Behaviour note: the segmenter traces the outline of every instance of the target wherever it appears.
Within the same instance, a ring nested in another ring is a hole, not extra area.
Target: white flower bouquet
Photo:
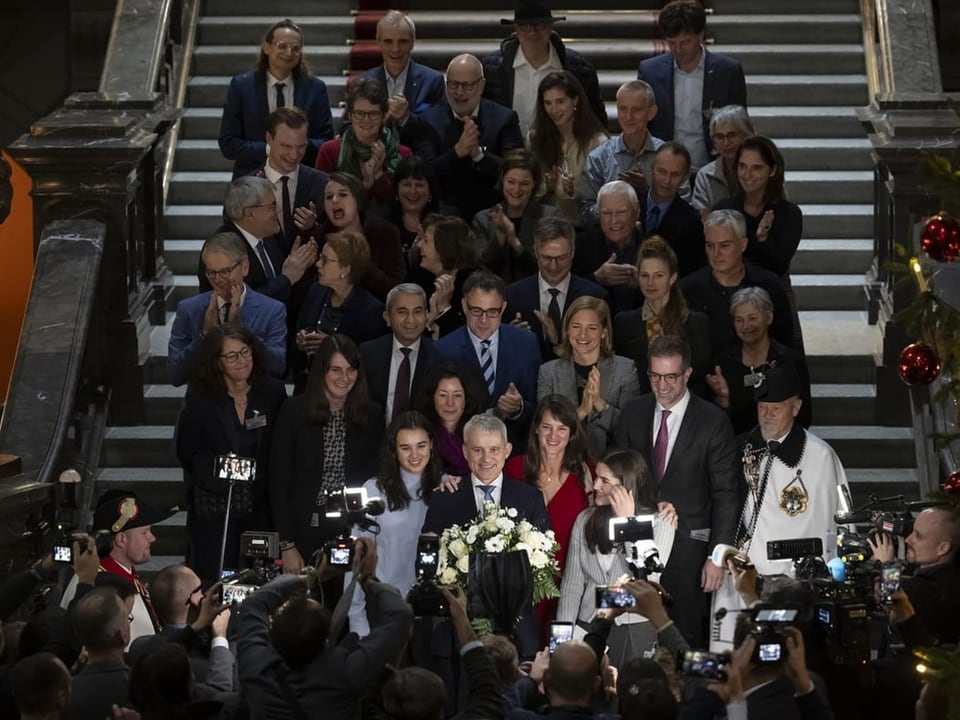
[[[440,585],[458,585],[468,588],[472,556],[526,552],[532,574],[532,599],[534,603],[546,598],[560,597],[556,579],[559,572],[556,557],[559,547],[552,530],[540,531],[525,519],[518,520],[518,511],[513,508],[503,508],[491,503],[485,503],[483,514],[468,524],[461,526],[455,525],[445,530],[441,536],[437,580]]]

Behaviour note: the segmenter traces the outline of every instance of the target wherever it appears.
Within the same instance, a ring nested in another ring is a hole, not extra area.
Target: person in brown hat
[[[588,60],[578,53],[565,47],[559,35],[553,29],[555,22],[564,21],[566,17],[554,17],[549,7],[538,0],[522,0],[517,5],[512,19],[501,19],[501,24],[514,26],[514,32],[502,42],[498,51],[482,59],[486,81],[483,97],[516,110],[522,132],[525,137],[534,119],[540,81],[552,71],[567,70],[577,77],[583,87],[592,110],[606,128],[607,118],[595,68]]]
[[[152,532],[152,526],[171,517],[178,509],[162,510],[150,507],[139,500],[135,493],[122,490],[111,490],[100,496],[94,513],[92,531],[96,541],[96,548],[100,558],[100,572],[110,573],[123,578],[133,584],[137,591],[130,620],[130,642],[140,636],[153,634],[159,630],[159,624],[152,609],[146,584],[141,581],[136,568],[151,560],[151,547],[156,538]],[[60,605],[66,608],[76,595],[78,580],[76,576],[66,587]]]

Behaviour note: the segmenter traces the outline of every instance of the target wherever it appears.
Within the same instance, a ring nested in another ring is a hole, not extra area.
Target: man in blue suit
[[[464,54],[456,57],[448,65],[446,77],[446,102],[411,117],[401,130],[401,142],[414,149],[415,153],[429,163],[442,183],[442,203],[458,208],[461,217],[470,222],[478,211],[493,206],[503,198],[497,187],[501,158],[508,150],[524,147],[517,115],[513,110],[482,98],[485,84],[483,66],[474,55]]]
[[[446,335],[435,344],[434,352],[437,363],[448,361],[461,364],[486,393],[482,406],[506,423],[510,440],[519,455],[525,449],[529,425],[537,400],[537,376],[541,357],[537,340],[532,333],[500,322],[506,307],[504,282],[500,277],[486,270],[477,270],[464,283],[462,305],[466,325]]]
[[[244,280],[249,270],[249,261],[242,240],[232,233],[218,233],[205,242],[201,255],[207,277],[213,286],[212,290],[181,301],[178,305],[169,340],[167,365],[171,384],[178,387],[187,381],[206,334],[217,325],[225,323],[241,323],[252,331],[263,343],[267,352],[269,373],[281,378],[285,370],[286,310],[282,303],[260,294],[247,287]]]
[[[488,501],[502,507],[517,509],[519,519],[525,519],[540,530],[550,529],[550,523],[541,492],[532,486],[504,477],[503,468],[511,450],[511,444],[507,440],[507,428],[499,418],[482,413],[468,420],[464,427],[464,454],[471,471],[470,476],[462,478],[456,490],[452,493],[436,492],[431,494],[423,531],[440,534],[448,527],[465,524],[475,519]],[[534,656],[540,647],[536,620],[531,605],[523,614],[515,632],[520,658],[530,658]]]
[[[444,83],[442,73],[411,60],[411,54],[415,44],[415,26],[413,20],[399,11],[391,10],[379,20],[376,30],[376,38],[384,63],[366,71],[362,76],[379,80],[387,89],[389,110],[388,115],[389,120],[401,126],[405,124],[411,114],[415,115],[444,102]]]
[[[541,356],[546,361],[557,358],[553,348],[558,344],[562,330],[562,320],[567,308],[576,299],[583,296],[594,296],[609,303],[609,295],[607,291],[595,283],[571,272],[575,247],[575,230],[570,222],[560,217],[548,217],[540,220],[534,231],[534,247],[538,268],[538,273],[513,283],[506,288],[506,297],[508,312],[513,318],[512,323],[517,326],[525,327],[532,331],[540,343]]]
[[[658,112],[649,125],[650,132],[661,139],[678,141],[687,147],[692,157],[692,175],[710,161],[713,150],[709,129],[710,117],[714,109],[733,104],[747,106],[746,87],[743,68],[739,61],[729,56],[710,52],[703,45],[706,20],[704,7],[699,0],[672,0],[659,12],[658,23],[669,46],[669,52],[641,61],[637,77],[647,82],[654,90]]]
[[[283,20],[270,27],[265,34],[255,70],[235,77],[231,80],[225,100],[219,136],[219,145],[224,157],[234,161],[233,178],[248,174],[262,165],[266,150],[265,140],[266,122],[270,113],[278,107],[293,106],[303,109],[309,121],[309,143],[303,162],[313,168],[319,146],[333,137],[332,117],[327,89],[323,81],[312,75],[302,59],[304,41],[301,29],[290,20]]]

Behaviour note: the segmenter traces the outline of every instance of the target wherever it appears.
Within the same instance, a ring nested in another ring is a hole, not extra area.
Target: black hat
[[[504,18],[500,21],[502,25],[541,24],[553,23],[559,21],[565,21],[566,17],[553,17],[550,8],[543,3],[536,0],[521,0],[515,8],[513,19]]]
[[[112,533],[153,525],[169,518],[177,512],[179,508],[172,508],[168,510],[160,510],[152,508],[142,503],[134,493],[121,490],[112,490],[102,495],[99,499],[94,513],[93,524],[93,532],[108,531]]]
[[[759,383],[754,389],[754,399],[759,402],[782,402],[794,397],[799,397],[802,392],[801,381],[795,369],[790,365],[782,365],[769,368],[760,372],[763,376]]]

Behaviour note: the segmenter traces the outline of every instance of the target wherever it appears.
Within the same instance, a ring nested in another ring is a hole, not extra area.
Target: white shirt
[[[692,71],[686,72],[674,63],[674,140],[683,144],[691,154],[691,178],[698,169],[710,161],[703,132],[704,125],[703,98],[705,51],[702,46],[699,63]]]
[[[518,116],[522,136],[526,137],[534,118],[537,104],[539,84],[546,75],[553,71],[564,70],[555,49],[551,43],[549,47],[549,55],[546,62],[540,68],[534,68],[527,59],[519,46],[513,63],[514,77],[514,91],[511,105]]]
[[[684,396],[671,408],[669,408],[670,414],[667,419],[668,441],[664,464],[664,472],[668,466],[685,413],[690,401],[690,391],[687,389]],[[663,408],[658,401],[655,410],[653,428],[652,447],[655,446],[660,425]]]
[[[542,275],[538,273],[538,282],[540,298],[540,310],[547,314],[552,295],[548,290],[553,289],[559,290],[557,296],[557,300],[561,313],[561,319],[566,305],[571,278],[569,273],[559,284],[553,286],[549,285],[544,279]],[[557,328],[558,333],[562,328]]]
[[[409,347],[410,374],[411,386],[415,370],[421,342],[419,337],[411,346],[405,346],[400,343],[394,334],[393,338],[386,399],[386,420],[388,424],[393,417],[393,406],[396,390],[397,373],[400,365],[403,359],[403,354],[400,349],[404,347]]]
[[[258,247],[262,241],[261,239],[256,237],[235,223],[234,224],[252,249],[257,261],[263,266],[263,259],[258,251]],[[265,274],[270,275],[269,270],[273,270],[274,275],[279,274],[273,266],[272,262],[269,257],[269,253],[264,250],[264,254],[271,268],[264,267]]]
[[[267,81],[267,96],[269,112],[271,113],[277,109],[276,96],[276,85],[281,82],[284,83],[283,91],[285,106],[289,107],[294,105],[293,99],[294,87],[294,82],[292,74],[283,80],[276,79],[269,71],[266,73]]]
[[[471,485],[473,486],[476,505],[478,512],[482,512],[483,506],[486,501],[484,492],[479,487],[485,485],[471,473]],[[501,503],[501,499],[503,479],[502,472],[495,480],[490,483],[486,484],[486,487],[495,487],[492,496],[492,501],[499,507]]]
[[[284,229],[282,190],[283,188],[282,177],[288,177],[287,184],[291,214],[294,211],[298,178],[298,172],[294,172],[286,175],[282,174],[271,166],[268,160],[264,168],[264,176],[273,184],[275,197],[277,205],[277,215],[280,228]]]
[[[388,98],[397,95],[404,95],[405,87],[410,64],[409,61],[402,71],[394,78],[384,65],[384,69],[386,80],[386,85]]]
[[[227,300],[226,300],[218,294],[216,294],[217,299],[218,313],[219,317],[223,317],[223,310]],[[239,305],[241,309],[243,304],[247,293],[247,287],[245,283],[244,283],[240,298]]]

